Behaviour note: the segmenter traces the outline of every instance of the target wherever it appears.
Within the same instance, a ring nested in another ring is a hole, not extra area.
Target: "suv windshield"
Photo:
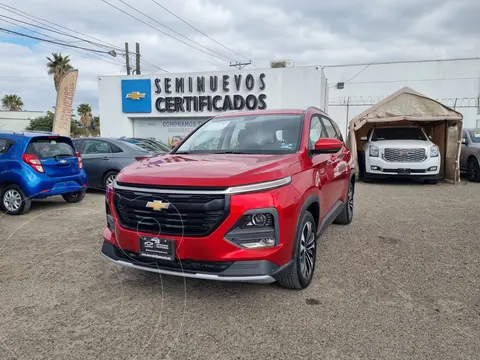
[[[480,129],[476,129],[478,130],[472,130],[470,131],[470,135],[472,142],[476,143],[480,143]]]
[[[177,149],[176,154],[195,153],[235,153],[258,154],[278,154],[293,153],[298,151],[303,117],[302,115],[294,114],[273,114],[271,115],[250,115],[230,117],[217,117],[207,122],[195,132]]]
[[[417,127],[412,127],[398,128],[392,127],[394,128],[375,128],[371,141],[394,140],[422,140],[426,142],[427,138],[421,129]]]
[[[61,137],[55,138],[35,138],[31,140],[29,144],[25,153],[30,154],[36,155],[39,159],[43,159],[59,157],[71,157],[75,156],[75,151],[70,142],[70,139]]]

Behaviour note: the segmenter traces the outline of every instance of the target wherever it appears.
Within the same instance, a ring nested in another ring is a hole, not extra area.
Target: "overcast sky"
[[[361,63],[375,61],[415,59],[432,59],[479,56],[480,43],[479,0],[294,0],[121,0],[0,0],[0,27],[38,37],[66,41],[73,45],[99,50],[105,49],[79,40],[16,22],[4,17],[6,16],[30,23],[36,22],[23,16],[34,16],[69,28],[119,47],[127,40],[134,51],[135,41],[140,42],[142,58],[156,67],[142,62],[142,72],[161,72],[159,68],[174,72],[201,71],[230,69],[229,62],[251,60],[257,68],[268,67],[271,59],[293,59],[296,65],[319,65]],[[22,97],[25,104],[24,110],[49,110],[55,103],[53,80],[46,75],[46,57],[55,51],[70,55],[73,65],[80,70],[75,104],[86,102],[97,112],[97,76],[101,75],[125,73],[124,58],[114,58],[85,51],[57,46],[0,32],[0,96],[13,93]],[[108,2],[182,41],[175,40],[104,3]],[[160,7],[155,2],[163,6],[218,42],[211,40]],[[90,38],[57,27],[57,30],[94,41]],[[129,4],[152,18],[146,17],[124,4]],[[159,23],[169,27],[184,37],[162,27]],[[43,34],[31,32],[19,26],[30,28]],[[52,28],[50,23],[36,25]],[[201,50],[183,44],[187,43]]]

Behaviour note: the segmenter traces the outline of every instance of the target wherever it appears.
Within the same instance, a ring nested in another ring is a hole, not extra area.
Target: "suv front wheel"
[[[316,260],[316,247],[317,243],[316,238],[316,228],[314,218],[310,212],[306,211],[302,217],[300,231],[295,240],[295,254],[290,272],[277,281],[283,287],[291,289],[297,289],[299,290],[307,288],[312,281],[315,268]]]

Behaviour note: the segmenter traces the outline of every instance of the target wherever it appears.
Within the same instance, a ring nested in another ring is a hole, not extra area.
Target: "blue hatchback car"
[[[61,195],[66,202],[77,203],[83,200],[87,187],[87,176],[84,170],[80,154],[76,152],[71,138],[52,133],[36,132],[13,132],[0,130],[0,205],[5,212],[12,215],[18,215],[27,212],[30,208],[32,200]]]

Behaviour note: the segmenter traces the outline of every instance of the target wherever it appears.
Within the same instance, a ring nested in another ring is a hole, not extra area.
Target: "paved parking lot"
[[[104,199],[101,193],[90,193],[81,205],[69,205],[58,199],[34,203],[31,213],[21,217],[2,217],[0,223],[0,359],[9,359],[320,359],[480,359],[480,185],[471,183],[457,185],[367,184],[359,183],[357,187],[355,218],[350,227],[332,227],[322,236],[315,279],[307,290],[299,292],[285,290],[275,285],[254,285],[210,282],[168,277],[116,267],[103,260],[99,254],[104,223]]]

